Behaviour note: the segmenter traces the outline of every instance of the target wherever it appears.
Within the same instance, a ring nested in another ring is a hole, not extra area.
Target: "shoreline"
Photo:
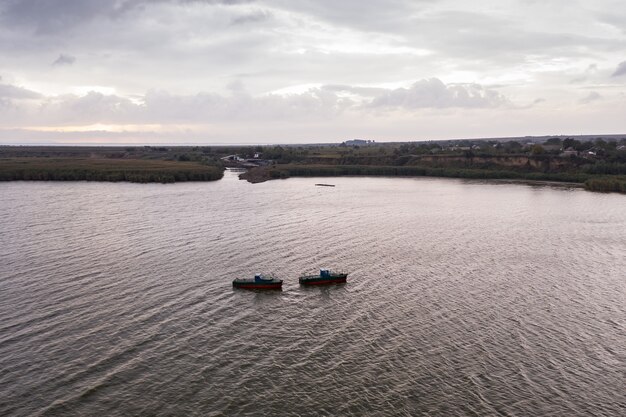
[[[300,178],[336,178],[341,177],[364,178],[374,178],[378,177],[385,178],[428,178],[451,179],[461,180],[471,182],[485,182],[490,183],[513,184],[539,185],[546,186],[554,186],[566,188],[585,188],[584,183],[551,181],[545,180],[493,178],[467,178],[444,176],[432,176],[428,175],[416,176],[373,175],[338,175],[333,177],[325,176],[299,176],[280,178],[263,178],[256,176],[252,177],[242,176],[246,173],[238,175],[240,180],[245,180],[253,184],[279,179]]]
[[[482,181],[498,183],[509,184],[521,184],[532,185],[553,186],[565,188],[580,188],[584,189],[585,187],[584,183],[554,181],[544,180],[520,179],[465,179],[471,181]],[[448,177],[437,177],[440,178],[450,178]]]
[[[361,173],[349,174],[341,171],[341,167],[327,166],[318,171],[303,166],[301,171],[296,170],[292,171],[287,167],[283,168],[277,167],[259,167],[250,169],[239,175],[239,179],[247,181],[254,184],[276,179],[285,179],[293,177],[323,178],[338,177],[385,177],[390,178],[394,177],[409,178],[425,177],[432,178],[453,178],[475,182],[480,181],[495,184],[522,184],[534,186],[542,186],[566,188],[577,188],[592,192],[603,192],[625,194],[619,183],[616,188],[608,189],[601,187],[596,187],[596,182],[602,182],[608,179],[602,176],[588,176],[579,182],[568,180],[559,181],[558,179],[509,178],[505,176],[498,178],[498,171],[480,171],[476,170],[468,171],[459,170],[448,173],[442,171],[442,175],[435,175],[440,171],[425,169],[421,172],[415,174],[407,173],[395,174],[391,172],[382,171],[378,173]],[[558,176],[559,174],[548,174],[534,173],[539,175],[552,176]],[[346,166],[347,170],[355,167]],[[512,172],[515,175],[526,175]],[[393,169],[398,167],[382,167]]]

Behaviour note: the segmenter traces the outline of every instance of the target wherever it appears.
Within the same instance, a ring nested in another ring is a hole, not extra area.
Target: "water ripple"
[[[293,179],[250,186],[229,173],[216,183],[158,185],[77,183],[0,183],[0,377],[0,414],[17,416],[128,415],[336,415],[403,416],[426,415],[623,415],[626,399],[622,389],[626,339],[624,308],[626,304],[626,215],[623,196],[528,186],[438,179],[336,178],[334,188],[314,187],[315,179]],[[347,285],[318,288],[299,287],[298,274],[327,266],[351,272]],[[269,271],[286,280],[282,293],[232,290],[231,279]]]

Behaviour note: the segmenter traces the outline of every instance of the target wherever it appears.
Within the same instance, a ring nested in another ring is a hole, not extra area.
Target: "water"
[[[337,187],[314,187],[318,179],[293,179],[250,185],[229,174],[219,182],[164,185],[92,183],[0,183],[0,416],[148,415],[163,416],[271,415],[310,416],[326,415],[411,416],[417,415],[618,416],[626,415],[626,196],[570,189],[438,179],[360,178],[324,179]],[[320,288],[300,288],[297,276],[326,266],[351,272],[346,285]],[[256,272],[272,272],[285,280],[283,292],[232,290],[232,278],[250,276]]]

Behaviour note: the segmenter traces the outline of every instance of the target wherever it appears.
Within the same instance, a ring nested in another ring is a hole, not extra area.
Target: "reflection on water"
[[[581,190],[439,179],[335,178],[336,187],[315,187],[316,179],[293,179],[250,185],[229,174],[220,182],[165,185],[85,183],[0,183],[0,415],[526,415],[624,415],[623,371],[626,341],[624,310],[626,291],[626,197],[618,195],[592,194]],[[348,284],[318,288],[299,287],[297,277],[323,266],[349,271]],[[282,292],[233,290],[231,280],[268,271],[285,280]]]

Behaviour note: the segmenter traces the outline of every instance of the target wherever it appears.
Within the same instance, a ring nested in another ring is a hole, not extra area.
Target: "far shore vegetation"
[[[583,187],[590,191],[626,193],[626,135],[622,136],[525,138],[514,140],[462,140],[396,143],[377,143],[372,141],[354,140],[333,146],[275,146],[262,148],[262,157],[268,162],[247,171],[242,177],[252,182],[300,176],[312,177],[319,176],[420,176],[483,179],[497,179],[558,182]],[[250,157],[252,151],[246,154],[242,149],[242,158]]]
[[[522,138],[488,140],[461,140],[384,143],[364,140],[351,140],[338,144],[250,146],[152,146],[102,147],[80,146],[0,146],[0,180],[65,180],[153,182],[207,181],[221,179],[225,167],[242,168],[247,170],[240,177],[251,182],[256,182],[293,177],[372,176],[419,176],[526,181],[549,181],[582,187],[591,191],[626,193],[626,135]]]
[[[112,147],[27,147],[18,146],[14,147],[2,146],[0,150],[0,181],[23,180],[50,181],[105,181],[116,182],[120,181],[144,183],[152,182],[169,183],[187,181],[207,181],[218,180],[223,177],[224,167],[218,159],[196,152],[192,152],[179,148],[174,152],[167,148],[139,147],[116,148]]]

